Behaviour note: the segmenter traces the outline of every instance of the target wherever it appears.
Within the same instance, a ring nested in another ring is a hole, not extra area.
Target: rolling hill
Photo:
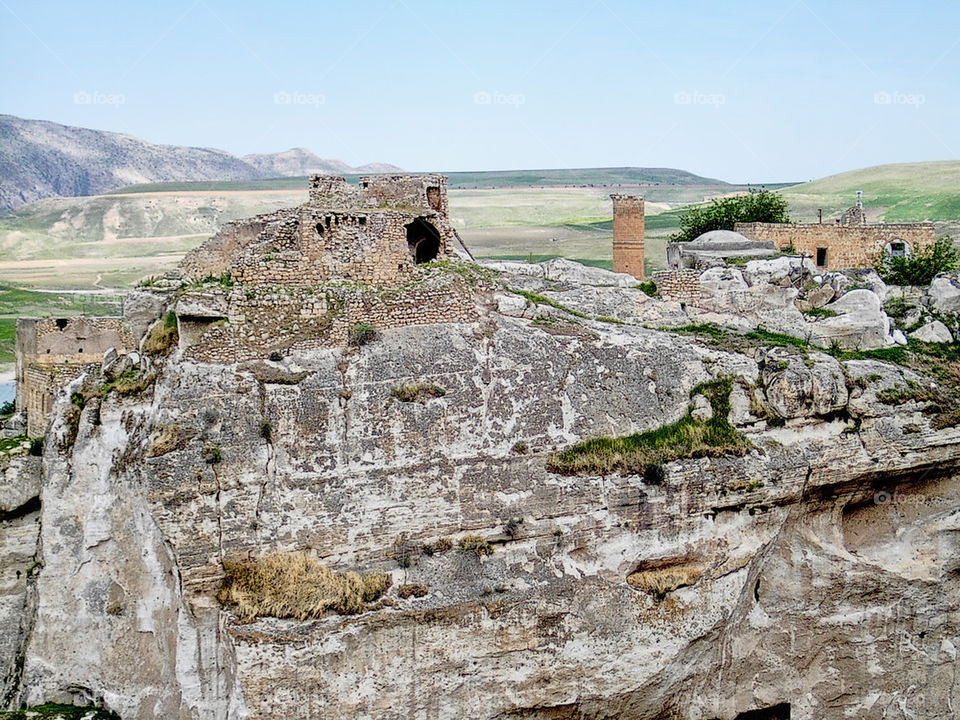
[[[153,144],[129,135],[69,126],[46,121],[22,119],[11,115],[0,115],[0,214],[37,200],[50,197],[69,197],[94,195],[137,183],[212,180],[244,180],[321,172],[379,172],[368,168],[395,168],[381,163],[354,169],[338,160],[322,160],[303,147],[274,154],[239,157],[218,149]]]
[[[791,218],[803,222],[816,221],[818,208],[823,208],[824,218],[837,216],[856,201],[856,190],[863,190],[863,200],[869,219],[891,222],[931,221],[953,225],[960,221],[960,161],[942,161],[883,165],[838,174],[787,188],[782,191],[790,204]]]

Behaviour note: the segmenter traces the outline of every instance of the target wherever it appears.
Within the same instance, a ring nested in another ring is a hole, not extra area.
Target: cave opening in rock
[[[779,703],[779,704],[765,708],[742,712],[736,716],[735,720],[790,720],[791,716],[791,708],[790,703]]]

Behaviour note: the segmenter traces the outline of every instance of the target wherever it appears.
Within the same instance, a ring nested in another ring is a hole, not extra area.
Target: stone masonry
[[[613,204],[613,268],[615,272],[629,273],[641,281],[645,278],[644,261],[644,236],[645,230],[644,201],[642,197],[617,194],[612,194]]]
[[[26,410],[28,420],[27,435],[34,437],[44,434],[57,390],[85,372],[89,368],[102,362],[105,351],[111,348],[126,352],[136,347],[135,339],[123,328],[122,317],[81,317],[69,319],[19,319],[17,323],[16,344],[16,403],[18,411]]]
[[[778,249],[793,247],[796,252],[811,258],[819,268],[826,270],[860,268],[872,266],[876,258],[886,250],[897,250],[909,253],[935,242],[935,232],[933,223],[867,223],[863,209],[859,204],[848,209],[835,224],[817,223],[803,224],[753,223],[736,223],[734,230],[756,241],[769,241],[774,243]],[[904,243],[902,249],[895,247],[900,243]]]

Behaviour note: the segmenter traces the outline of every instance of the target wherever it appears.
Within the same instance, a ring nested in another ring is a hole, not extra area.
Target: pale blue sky
[[[742,183],[802,180],[880,163],[960,158],[960,4],[948,2],[774,0],[769,2],[628,2],[624,0],[485,1],[373,0],[366,2],[259,2],[207,0],[68,2],[0,0],[0,59],[4,67],[0,112],[134,134],[152,142],[218,147],[238,154],[280,151],[297,145],[354,164],[385,160],[411,170],[465,170],[564,167],[667,166]]]

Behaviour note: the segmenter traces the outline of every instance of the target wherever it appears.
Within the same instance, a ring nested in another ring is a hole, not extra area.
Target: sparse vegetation
[[[809,308],[802,311],[802,313],[808,316],[818,318],[826,318],[838,316],[838,312],[825,308]]]
[[[523,297],[535,304],[543,305],[547,305],[578,318],[588,318],[589,316],[582,312],[566,306],[553,299],[541,294],[517,289],[509,288],[510,291]]]
[[[219,464],[222,460],[222,452],[218,445],[209,444],[204,446],[201,452],[201,456],[206,463],[210,465]]]
[[[14,413],[16,409],[16,405],[14,400],[10,400],[0,404],[0,418],[8,417]]]
[[[637,288],[649,296],[654,297],[658,295],[658,291],[656,283],[652,280],[648,280],[640,283],[637,286]]]
[[[132,369],[127,371],[113,380],[101,384],[97,393],[101,397],[106,397],[109,393],[113,392],[122,397],[130,396],[141,392],[149,387],[155,381],[155,375],[152,373],[142,373],[135,369]]]
[[[635,571],[627,577],[627,583],[633,587],[653,595],[657,600],[662,601],[668,593],[683,587],[693,585],[702,577],[703,571],[698,567],[686,565],[655,568]]]
[[[391,391],[391,396],[404,403],[415,402],[423,403],[430,399],[442,397],[447,393],[442,387],[437,385],[423,382],[419,382],[398,387],[394,387]]]
[[[457,547],[459,552],[467,554],[472,554],[479,557],[490,555],[494,552],[493,547],[490,542],[481,536],[474,534],[470,534],[462,537],[458,542]]]
[[[910,309],[917,306],[913,303],[908,301],[902,297],[894,297],[887,301],[883,307],[888,316],[897,319],[903,318]]]
[[[379,599],[390,584],[389,575],[382,573],[335,572],[322,565],[314,558],[304,553],[270,553],[256,560],[224,561],[225,576],[223,584],[217,595],[218,601],[234,610],[239,620],[246,622],[265,616],[299,619],[318,618],[332,612],[345,615],[358,614],[367,609],[369,604]]]
[[[399,587],[397,591],[398,596],[403,599],[407,599],[411,597],[418,598],[426,596],[429,591],[427,586],[417,583],[405,584]]]
[[[521,455],[529,453],[529,447],[527,443],[523,441],[518,441],[513,445],[512,450],[513,453]]]
[[[436,542],[423,544],[421,549],[425,555],[430,556],[437,554],[442,554],[450,550],[453,546],[452,541],[447,537],[441,537]]]
[[[269,421],[263,421],[260,426],[260,437],[268,441],[270,441],[272,437],[272,423]]]
[[[78,706],[55,703],[47,703],[27,709],[5,712],[0,712],[0,720],[121,720],[119,715],[103,708],[86,706]]]
[[[369,344],[376,341],[380,338],[380,333],[374,325],[364,322],[355,324],[351,327],[349,335],[349,345],[358,347]]]
[[[659,464],[683,458],[743,455],[752,446],[745,437],[726,420],[730,411],[729,397],[733,380],[728,377],[697,385],[690,393],[691,398],[700,393],[707,398],[713,410],[712,418],[705,421],[694,418],[690,411],[677,422],[651,431],[617,438],[600,437],[588,440],[552,454],[547,461],[547,469],[551,472],[568,475],[623,473],[628,474],[643,474],[651,464]]]
[[[934,244],[915,249],[911,255],[895,256],[885,251],[876,261],[875,268],[885,283],[893,285],[927,286],[937,274],[960,269],[960,253],[954,245],[953,239],[947,236],[936,239]]]
[[[177,318],[174,312],[170,311],[165,316],[162,322],[155,323],[148,333],[143,342],[143,352],[149,355],[167,355],[179,341]]]

